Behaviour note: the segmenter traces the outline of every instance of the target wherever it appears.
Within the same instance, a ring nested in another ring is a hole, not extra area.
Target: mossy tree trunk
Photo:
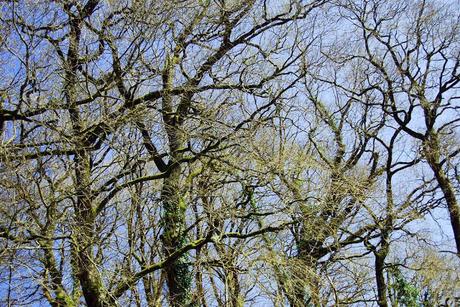
[[[74,14],[72,5],[64,5],[65,10],[69,17],[70,32],[69,37],[69,47],[64,65],[66,82],[64,88],[64,92],[72,127],[72,144],[76,150],[73,158],[74,168],[74,174],[75,200],[74,204],[75,220],[75,225],[73,230],[72,241],[73,272],[78,280],[87,305],[97,307],[117,305],[110,300],[97,266],[97,261],[93,254],[96,241],[95,230],[96,211],[93,205],[93,197],[91,189],[91,181],[92,163],[90,145],[86,140],[83,122],[84,118],[77,104],[78,90],[76,86],[78,82],[78,68],[80,64],[80,57],[79,53],[81,37],[81,31],[84,19],[91,15],[99,2],[95,0],[87,1],[83,10],[78,14]]]
[[[186,244],[186,236],[185,232],[186,224],[185,214],[186,210],[186,205],[184,197],[184,191],[181,181],[181,175],[182,171],[181,160],[183,157],[181,150],[185,144],[186,136],[182,128],[182,121],[179,119],[180,115],[173,111],[173,94],[169,91],[173,88],[175,56],[167,57],[163,74],[163,80],[164,94],[162,98],[163,114],[163,118],[169,146],[169,160],[166,171],[168,175],[164,180],[162,188],[161,195],[163,206],[163,215],[162,219],[163,231],[162,239],[163,243],[163,249],[166,257],[182,247]],[[183,254],[182,256],[168,263],[164,269],[166,276],[166,280],[169,292],[169,300],[170,306],[186,306],[189,304],[191,283],[192,277],[188,265],[188,254]]]

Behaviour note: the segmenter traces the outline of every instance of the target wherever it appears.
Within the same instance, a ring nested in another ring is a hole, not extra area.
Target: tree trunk
[[[321,306],[320,283],[316,274],[317,264],[318,259],[321,258],[317,248],[321,244],[314,240],[300,240],[298,248],[298,254],[297,258],[301,265],[298,269],[294,268],[294,272],[300,276],[302,280],[295,281],[294,286],[294,292],[290,300],[293,301],[292,306]],[[306,293],[306,288],[308,288],[308,293]]]
[[[440,159],[441,154],[438,136],[434,133],[428,137],[424,145],[424,153],[428,163],[431,168],[438,183],[443,193],[448,209],[450,220],[455,241],[456,244],[457,254],[460,258],[460,212],[454,189],[447,175],[443,169]]]
[[[76,174],[77,200],[75,209],[77,224],[75,227],[73,238],[73,256],[75,260],[77,277],[80,283],[85,300],[88,306],[100,307],[105,306],[115,306],[115,302],[109,299],[97,266],[97,262],[93,255],[93,249],[96,238],[94,232],[95,222],[96,216],[92,205],[90,187],[90,158],[88,154],[83,151],[76,154],[75,160],[76,168]]]
[[[162,192],[162,196],[164,211],[163,222],[164,230],[162,238],[164,251],[166,256],[170,254],[184,246],[186,242],[185,233],[185,212],[186,206],[184,200],[181,195],[180,178],[181,168],[177,166],[173,168],[169,177],[165,179]],[[166,277],[169,293],[170,306],[186,306],[189,300],[190,289],[191,285],[191,277],[187,262],[189,257],[185,254],[170,263],[165,267]]]
[[[86,141],[80,111],[76,104],[77,98],[76,84],[78,84],[79,48],[81,36],[81,31],[83,20],[92,13],[98,2],[92,0],[87,3],[85,14],[77,17],[71,13],[71,5],[65,4],[64,8],[69,16],[70,31],[69,36],[69,45],[66,62],[64,66],[66,82],[64,88],[64,92],[72,126],[72,142],[76,151],[73,159],[75,176],[74,183],[76,198],[74,210],[76,223],[73,230],[72,241],[72,253],[73,271],[79,282],[87,305],[93,307],[116,306],[115,302],[109,299],[108,294],[104,286],[97,266],[97,262],[93,255],[93,250],[96,237],[94,233],[96,215],[93,205],[93,196],[91,190],[91,175],[92,169],[91,156],[87,149],[91,146]]]
[[[171,90],[173,88],[175,57],[167,57],[163,74],[163,83],[164,91],[162,99],[163,117],[169,145],[170,157],[167,167],[168,176],[164,180],[161,195],[163,206],[163,215],[162,219],[163,229],[162,242],[163,240],[163,249],[166,257],[186,244],[185,231],[186,226],[185,219],[186,205],[183,195],[181,180],[181,169],[180,161],[183,157],[181,150],[185,142],[185,136],[180,123],[177,112],[173,111],[172,95]],[[191,283],[192,277],[188,265],[188,256],[185,254],[180,257],[168,263],[164,269],[169,292],[169,302],[171,307],[185,306],[189,303]]]
[[[378,295],[378,306],[381,307],[388,307],[387,298],[387,287],[386,282],[384,276],[384,271],[385,259],[387,255],[387,253],[386,248],[375,253],[375,275],[377,287]]]

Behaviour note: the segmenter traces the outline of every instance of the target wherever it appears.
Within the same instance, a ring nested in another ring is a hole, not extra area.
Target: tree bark
[[[92,169],[91,156],[88,150],[90,146],[85,140],[80,112],[76,104],[77,98],[77,93],[76,84],[78,83],[79,49],[83,19],[90,14],[96,5],[98,1],[89,1],[83,16],[74,16],[71,12],[71,7],[66,5],[65,8],[70,18],[69,48],[65,65],[65,77],[66,83],[64,89],[66,101],[69,108],[69,113],[72,126],[72,141],[73,145],[76,150],[73,160],[75,177],[74,182],[76,198],[75,205],[75,216],[76,224],[74,228],[72,239],[72,254],[74,266],[74,271],[79,282],[86,302],[88,306],[100,307],[105,306],[116,306],[115,302],[109,299],[107,292],[105,289],[98,269],[96,260],[93,255],[93,250],[95,239],[94,229],[95,225],[96,215],[92,202],[91,181],[91,173]]]
[[[385,261],[385,259],[387,255],[387,249],[383,249],[375,253],[375,275],[377,287],[378,297],[378,306],[381,307],[388,307],[387,298],[387,287],[384,275]]]
[[[451,224],[457,251],[457,256],[460,257],[460,212],[458,203],[455,194],[455,192],[450,180],[442,167],[439,139],[437,134],[433,133],[424,141],[424,153],[428,163],[433,172],[435,177],[444,196],[448,209]]]
[[[179,161],[183,158],[181,150],[185,142],[185,135],[178,119],[179,115],[173,112],[171,88],[173,88],[175,58],[172,56],[167,58],[163,75],[163,80],[164,94],[162,99],[163,113],[163,119],[165,126],[169,144],[170,158],[167,167],[168,176],[164,180],[161,195],[163,206],[163,215],[162,219],[163,229],[162,242],[163,240],[163,249],[166,257],[186,244],[185,231],[186,226],[185,219],[186,205],[183,195],[181,180],[181,175],[182,169]],[[164,270],[166,274],[166,281],[169,292],[169,302],[172,307],[186,306],[189,302],[192,277],[188,265],[188,256],[185,254],[167,264]]]
[[[170,254],[184,246],[186,242],[185,233],[185,203],[181,195],[180,179],[181,169],[179,166],[175,166],[168,178],[165,179],[162,194],[164,212],[163,221],[164,230],[162,238],[164,251],[166,256]],[[167,285],[168,285],[170,306],[187,306],[191,284],[191,278],[189,268],[187,263],[188,258],[186,254],[168,264],[165,268]]]

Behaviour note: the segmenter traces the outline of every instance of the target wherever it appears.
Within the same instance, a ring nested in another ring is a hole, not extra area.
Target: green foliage
[[[406,280],[399,269],[393,265],[389,271],[390,276],[394,277],[394,282],[390,284],[389,288],[393,289],[396,295],[397,301],[400,305],[408,307],[418,307],[419,305],[418,299],[420,292],[417,288]]]

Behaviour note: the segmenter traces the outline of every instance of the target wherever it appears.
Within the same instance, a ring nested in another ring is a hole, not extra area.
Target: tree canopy
[[[0,306],[340,306],[448,306],[460,298],[460,7],[458,1],[310,0],[2,0],[0,8]]]

